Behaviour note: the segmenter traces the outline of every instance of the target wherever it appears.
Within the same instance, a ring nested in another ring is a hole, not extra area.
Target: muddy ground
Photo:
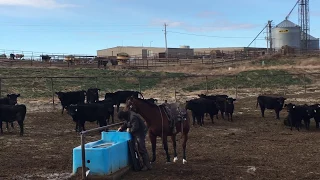
[[[165,164],[165,153],[158,137],[157,160],[153,166],[153,170],[146,172],[129,172],[123,179],[188,179],[277,179],[319,179],[320,173],[318,169],[320,156],[319,152],[320,142],[318,138],[320,131],[315,128],[315,124],[312,119],[310,132],[303,129],[299,132],[295,130],[291,131],[283,125],[283,119],[286,114],[285,110],[281,112],[281,119],[276,121],[274,111],[267,111],[265,119],[261,118],[259,110],[255,108],[256,102],[256,97],[246,97],[235,102],[236,109],[233,123],[219,118],[213,125],[207,118],[204,127],[192,126],[187,146],[187,164],[182,164],[182,153],[180,136],[178,136],[178,163]],[[20,138],[17,124],[15,130],[8,132],[4,129],[4,134],[0,136],[0,179],[69,179],[72,171],[72,149],[80,144],[80,136],[74,132],[75,125],[67,114],[61,115],[59,108],[52,112],[28,112],[25,124],[25,135]],[[319,100],[320,93],[315,94],[305,94],[289,96],[287,102],[295,102],[311,104]],[[88,142],[100,139],[100,133],[94,133],[87,138]],[[86,123],[86,129],[97,127],[95,123]],[[169,140],[169,149],[173,160],[173,149]],[[151,156],[151,146],[147,138],[148,149]],[[71,179],[79,179],[80,175]]]

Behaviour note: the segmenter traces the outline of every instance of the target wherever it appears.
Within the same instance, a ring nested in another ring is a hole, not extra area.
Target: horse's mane
[[[146,99],[144,99],[133,97],[136,99],[144,102],[151,106],[157,107],[159,106],[151,102]]]

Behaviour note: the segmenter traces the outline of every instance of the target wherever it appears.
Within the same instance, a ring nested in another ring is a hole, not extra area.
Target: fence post
[[[0,77],[0,98],[2,95],[2,79]]]
[[[306,95],[306,77],[304,73],[303,76],[304,77],[303,79],[304,85],[304,89]]]
[[[235,79],[236,77],[236,93],[235,91],[236,95],[236,99],[238,96],[237,97],[238,93],[238,76],[236,74]]]
[[[52,100],[54,106],[54,94],[55,96],[54,89],[53,78],[49,78],[51,79],[51,83],[52,95]]]
[[[208,94],[208,78],[209,77],[205,76],[206,80],[206,94]]]
[[[98,77],[95,77],[95,80],[96,88],[98,88]]]
[[[141,81],[140,77],[138,78],[139,84],[139,91],[141,94]]]
[[[260,78],[260,82],[262,82],[260,86],[260,93],[262,96],[263,90],[263,85],[262,78],[263,80],[263,75],[261,75]]]
[[[283,86],[284,93],[283,93],[285,97],[286,93],[286,85]],[[286,78],[285,79],[285,75],[286,77],[285,73],[283,77],[284,79],[284,83]]]

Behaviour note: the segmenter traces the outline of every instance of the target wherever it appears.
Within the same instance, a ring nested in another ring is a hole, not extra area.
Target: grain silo
[[[299,49],[300,48],[301,38],[301,34],[300,27],[294,23],[288,20],[284,20],[273,28],[272,31],[273,48],[277,51],[281,49],[282,47],[287,45],[288,46]]]
[[[307,36],[309,36],[308,39],[309,39],[308,48],[310,50],[319,50],[319,38],[316,38],[310,35]],[[301,43],[304,44],[304,40],[301,40]],[[301,35],[301,38],[304,34],[304,31]]]

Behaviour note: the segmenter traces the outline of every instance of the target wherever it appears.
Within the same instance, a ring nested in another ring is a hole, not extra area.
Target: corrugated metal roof
[[[318,38],[316,38],[310,35],[307,35],[310,37],[307,37],[311,40],[318,40]],[[305,34],[305,33],[301,34],[301,37],[302,39],[303,37],[302,38],[303,34]]]
[[[288,20],[285,20],[283,21],[274,27],[284,28],[293,27],[299,27],[299,26],[292,22]]]

